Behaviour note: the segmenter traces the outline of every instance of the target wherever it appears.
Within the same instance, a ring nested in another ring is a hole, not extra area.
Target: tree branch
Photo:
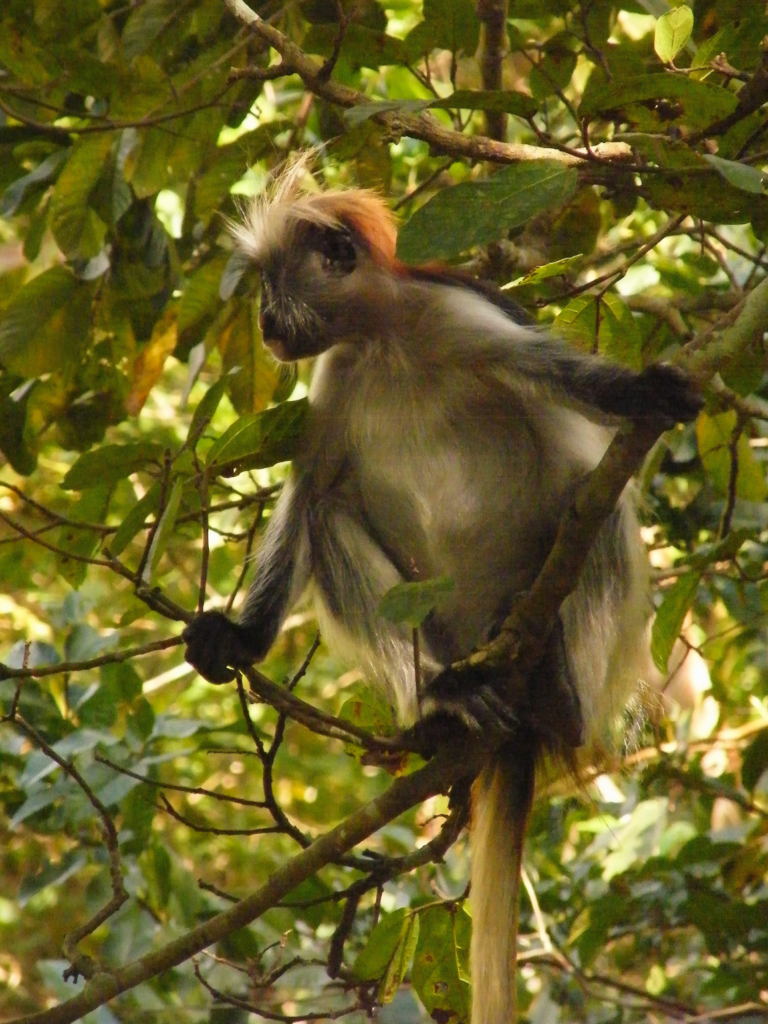
[[[478,60],[481,71],[483,90],[500,90],[502,86],[502,75],[503,61],[509,46],[506,28],[508,0],[477,0],[477,15],[481,25],[480,45],[478,52]],[[489,137],[496,140],[503,140],[506,132],[506,114],[502,111],[487,111],[485,116],[486,132]]]
[[[552,159],[570,166],[594,166],[608,160],[625,161],[633,159],[631,149],[625,142],[608,143],[592,148],[591,154],[565,153],[559,150],[530,145],[503,143],[484,136],[469,136],[445,127],[428,110],[413,114],[400,111],[387,110],[372,115],[372,119],[386,128],[394,140],[404,135],[427,142],[433,154],[447,154],[475,162],[486,161],[506,164],[530,160]],[[276,28],[265,21],[241,0],[223,0],[234,16],[272,46],[281,56],[285,74],[297,73],[309,90],[329,103],[345,108],[371,104],[370,97],[331,79],[326,80],[321,72],[323,68]]]
[[[501,664],[510,660],[514,662],[513,686],[518,686],[543,655],[544,647],[558,610],[578,579],[601,525],[610,514],[628,481],[639,468],[643,459],[663,431],[658,421],[637,421],[622,425],[597,468],[581,484],[561,521],[555,542],[542,570],[529,591],[515,605],[496,639],[453,667],[458,670],[481,664]],[[706,335],[706,343],[700,336],[685,347],[674,361],[702,385],[733,357],[761,340],[768,327],[768,282],[766,278],[734,310],[724,316]]]
[[[70,1024],[124,992],[184,962],[210,945],[253,922],[301,883],[329,863],[336,861],[389,822],[415,805],[438,793],[443,793],[464,776],[477,774],[487,757],[487,750],[467,747],[458,751],[455,746],[443,751],[425,766],[408,776],[396,780],[386,792],[357,811],[273,873],[268,883],[234,905],[157,950],[113,972],[98,973],[77,996],[53,1008],[17,1018],[11,1024]]]

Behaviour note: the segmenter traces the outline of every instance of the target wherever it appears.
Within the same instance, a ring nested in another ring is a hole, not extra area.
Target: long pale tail
[[[519,892],[524,838],[533,797],[536,756],[536,746],[530,741],[519,739],[502,747],[491,764],[483,772],[473,786],[473,825],[471,837],[472,870],[471,877],[472,932],[471,955],[472,997],[472,1024],[512,1024],[516,1019],[516,956]]]

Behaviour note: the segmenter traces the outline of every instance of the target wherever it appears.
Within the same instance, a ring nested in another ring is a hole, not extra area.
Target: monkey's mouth
[[[284,339],[276,338],[271,338],[263,337],[264,344],[269,348],[271,352],[278,361],[285,362],[290,362],[295,358],[292,354],[289,346]]]
[[[295,300],[279,293],[268,302],[262,300],[259,318],[263,341],[279,361],[288,362],[304,357],[316,355],[327,347],[325,340],[325,324],[317,312],[304,302]]]

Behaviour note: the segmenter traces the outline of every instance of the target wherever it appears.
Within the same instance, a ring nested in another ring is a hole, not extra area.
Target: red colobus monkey
[[[266,345],[284,362],[315,356],[307,440],[275,507],[259,552],[256,574],[237,623],[214,610],[198,616],[184,631],[188,660],[209,682],[222,683],[267,653],[293,603],[312,581],[324,636],[331,645],[344,644],[386,688],[403,724],[445,714],[460,719],[473,734],[491,729],[511,738],[475,784],[472,844],[472,1024],[510,1024],[514,1010],[513,954],[520,847],[531,799],[535,755],[543,749],[568,749],[598,741],[619,715],[642,669],[650,610],[646,563],[631,496],[626,492],[600,532],[577,586],[563,605],[525,707],[510,707],[502,674],[457,675],[445,669],[494,635],[518,593],[529,587],[543,565],[574,487],[602,458],[617,417],[656,416],[669,425],[694,418],[702,401],[684,373],[664,363],[637,372],[576,351],[530,323],[522,309],[495,288],[447,269],[406,267],[395,259],[395,223],[380,197],[363,190],[301,193],[302,161],[282,176],[268,197],[256,200],[234,233],[238,248],[261,271],[261,327]],[[422,692],[416,692],[411,631],[390,625],[378,612],[381,596],[398,582],[450,576],[455,588],[421,626]]]

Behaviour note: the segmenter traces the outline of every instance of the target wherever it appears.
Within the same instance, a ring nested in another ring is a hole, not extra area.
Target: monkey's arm
[[[257,570],[238,621],[234,622],[220,611],[209,611],[197,616],[184,630],[182,637],[186,644],[186,659],[209,681],[216,684],[232,681],[235,671],[263,658],[275,640],[287,612],[308,582],[310,571],[306,518],[309,488],[307,479],[292,475],[287,482],[272,515],[261,546]]]
[[[655,363],[638,372],[599,357],[577,353],[559,340],[526,331],[514,340],[503,362],[501,376],[513,379],[520,377],[579,405],[595,409],[609,416],[631,418],[656,417],[669,426],[694,419],[702,407],[703,400],[697,387],[684,371],[670,363]]]
[[[503,363],[502,377],[523,378],[581,406],[590,407],[610,416],[631,418],[656,417],[669,426],[694,419],[702,407],[703,400],[697,387],[684,371],[670,363],[655,363],[638,372],[599,357],[577,353],[559,340],[526,332],[514,341]]]
[[[430,308],[429,315],[438,328],[442,350],[472,362],[475,371],[485,364],[507,387],[525,393],[529,388],[550,395],[554,400],[575,405],[588,417],[590,409],[610,418],[658,417],[666,426],[695,419],[703,404],[698,388],[683,370],[669,363],[655,363],[639,372],[603,358],[578,352],[550,333],[519,322],[505,309],[484,297],[454,287],[438,290],[439,300]]]

